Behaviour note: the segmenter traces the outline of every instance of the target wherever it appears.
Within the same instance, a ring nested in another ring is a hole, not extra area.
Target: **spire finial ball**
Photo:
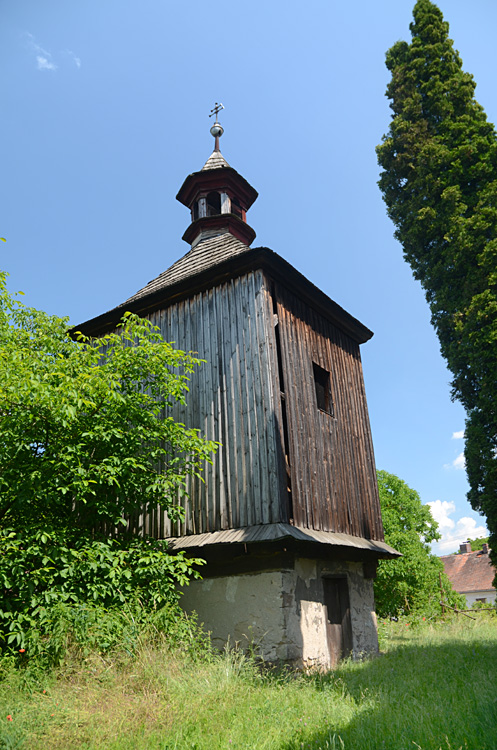
[[[213,137],[221,137],[224,132],[224,130],[222,126],[217,122],[215,122],[213,126],[210,128],[210,132]]]

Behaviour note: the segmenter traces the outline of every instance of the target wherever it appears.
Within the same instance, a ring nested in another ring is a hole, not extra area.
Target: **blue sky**
[[[254,244],[274,249],[376,333],[362,352],[377,466],[401,477],[431,505],[444,537],[436,552],[451,553],[461,541],[484,533],[484,521],[466,502],[467,483],[462,463],[464,411],[450,400],[449,374],[441,358],[424,296],[403,258],[379,192],[375,147],[389,127],[390,112],[384,92],[388,81],[384,53],[397,39],[408,39],[413,0],[308,1],[278,0],[227,4],[162,0],[3,0],[0,4],[1,122],[1,233],[9,241],[0,248],[0,267],[10,272],[10,290],[24,290],[28,304],[80,322],[119,304],[187,251],[181,236],[189,221],[188,211],[174,199],[186,175],[201,168],[213,148],[208,115],[215,101],[224,102],[222,154],[260,193],[247,218],[258,234]],[[478,82],[476,95],[492,123],[497,121],[495,92],[497,5],[494,0],[443,0],[439,3],[466,69]]]

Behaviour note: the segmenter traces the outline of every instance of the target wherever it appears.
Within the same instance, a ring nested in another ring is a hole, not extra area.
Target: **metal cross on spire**
[[[224,105],[222,103],[218,103],[216,102],[214,107],[211,111],[209,117],[212,117],[215,113],[216,119],[216,123],[218,120],[218,113],[222,110],[224,109]]]
[[[218,121],[218,114],[225,106],[221,103],[216,102],[214,107],[211,111],[209,117],[215,116],[216,117],[214,125],[210,129],[210,133],[215,139],[215,146],[214,150],[219,152],[219,137],[223,135],[224,130]]]

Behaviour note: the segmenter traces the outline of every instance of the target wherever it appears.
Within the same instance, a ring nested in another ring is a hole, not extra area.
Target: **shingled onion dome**
[[[201,170],[189,175],[185,180],[176,197],[184,205],[190,209],[192,221],[182,238],[194,247],[202,240],[228,232],[248,246],[255,239],[256,233],[246,222],[246,213],[258,196],[257,191],[237,172],[226,162],[219,149],[219,139],[224,130],[217,120],[210,131],[215,139],[215,149]]]

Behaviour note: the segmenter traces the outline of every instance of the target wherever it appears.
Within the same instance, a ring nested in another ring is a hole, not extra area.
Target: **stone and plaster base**
[[[219,576],[192,582],[184,591],[181,603],[186,612],[196,611],[200,621],[211,634],[213,645],[220,649],[227,643],[245,648],[252,643],[266,662],[286,662],[301,667],[329,668],[333,666],[327,636],[327,609],[324,601],[323,578],[346,577],[348,584],[352,633],[352,656],[356,658],[378,652],[378,644],[372,580],[364,577],[363,563],[296,558],[283,569],[261,571],[227,576]]]

